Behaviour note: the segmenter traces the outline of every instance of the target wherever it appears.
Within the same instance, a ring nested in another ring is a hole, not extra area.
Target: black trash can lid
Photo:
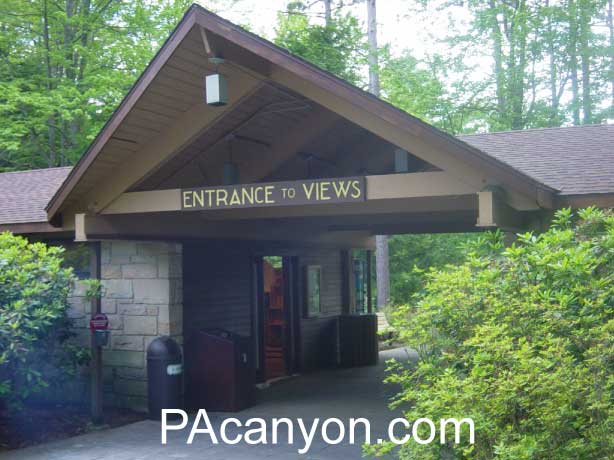
[[[181,359],[181,349],[175,340],[168,336],[162,336],[151,342],[147,349],[147,359],[159,360],[166,359]]]

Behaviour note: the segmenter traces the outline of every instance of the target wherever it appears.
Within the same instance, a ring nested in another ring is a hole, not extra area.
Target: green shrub
[[[62,260],[63,249],[59,247],[49,247],[41,243],[30,243],[25,239],[6,232],[0,234],[0,398],[11,407],[20,407],[31,395],[41,392],[44,388],[74,376],[77,365],[83,363],[86,358],[85,352],[66,341],[71,337],[70,322],[66,315],[67,299],[74,281],[72,269],[63,267]]]
[[[409,422],[423,416],[433,419],[471,417],[475,423],[475,444],[421,445],[411,441],[400,450],[400,458],[441,459],[547,459],[551,460],[612,459],[614,454],[614,216],[610,211],[587,209],[575,216],[568,210],[559,211],[550,230],[540,235],[524,234],[510,247],[503,247],[500,234],[487,235],[479,240],[465,263],[429,273],[426,286],[412,304],[397,310],[395,320],[403,341],[419,352],[420,359],[415,367],[407,369],[396,366],[388,379],[402,386],[394,404],[402,407]]]

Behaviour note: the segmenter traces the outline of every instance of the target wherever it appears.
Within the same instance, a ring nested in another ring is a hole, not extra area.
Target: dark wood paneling
[[[247,336],[251,336],[252,298],[253,281],[252,264],[253,257],[257,255],[268,255],[297,256],[299,279],[303,276],[305,265],[318,265],[322,266],[322,279],[321,294],[322,314],[314,318],[305,318],[303,310],[302,293],[299,297],[297,304],[300,325],[298,349],[298,371],[305,372],[337,365],[337,317],[342,313],[343,287],[342,253],[340,249],[325,247],[303,247],[269,243],[250,244],[227,242],[222,243],[184,242],[184,330],[187,337],[200,328],[223,328]]]

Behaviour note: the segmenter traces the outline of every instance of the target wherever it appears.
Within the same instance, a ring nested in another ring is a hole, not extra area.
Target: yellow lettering
[[[242,204],[239,193],[238,193],[237,189],[233,189],[231,196],[230,205],[240,205]]]
[[[265,187],[265,201],[267,204],[271,204],[275,203],[275,200],[271,199],[271,196],[275,187],[271,185]]]
[[[328,182],[321,182],[320,185],[320,200],[329,200],[332,198],[328,195],[330,184],[330,182],[326,181]]]
[[[200,207],[204,207],[204,197],[202,191],[202,190],[198,191],[194,191],[193,194],[193,198],[194,206],[199,205]]]
[[[359,182],[357,180],[353,180],[351,184],[354,190],[351,195],[351,197],[356,199],[357,198],[361,197],[361,190],[359,186]]]
[[[210,190],[205,190],[205,192],[207,196],[208,207],[211,208],[213,207],[213,198],[212,198],[215,191],[216,190],[208,189]]]
[[[344,198],[348,196],[350,186],[350,182],[346,181],[340,181],[336,182],[333,182],[333,186],[335,190],[337,198]]]
[[[264,192],[264,188],[260,186],[259,186],[255,188],[254,193],[254,198],[256,203],[260,204],[264,202],[264,198],[260,197],[259,199],[259,193],[263,194]]]
[[[191,195],[191,192],[187,191],[184,191],[183,194],[183,207],[186,208],[191,208],[194,206],[193,205],[190,199]]]
[[[220,206],[222,202],[226,207],[228,204],[227,200],[228,196],[228,192],[224,189],[220,189],[216,190],[216,206]]]
[[[302,186],[306,196],[307,200],[310,200],[315,184],[316,183],[311,183],[308,187],[307,185],[303,183]]]
[[[254,204],[254,191],[253,187],[248,187],[250,188],[243,187],[242,190],[242,198],[243,204],[246,204],[246,202],[249,202],[249,204]]]

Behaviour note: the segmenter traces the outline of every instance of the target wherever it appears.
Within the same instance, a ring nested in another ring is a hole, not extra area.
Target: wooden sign
[[[365,177],[348,177],[342,178],[247,184],[242,184],[227,186],[196,188],[181,190],[181,210],[185,211],[261,207],[341,203],[365,201],[366,196]]]

